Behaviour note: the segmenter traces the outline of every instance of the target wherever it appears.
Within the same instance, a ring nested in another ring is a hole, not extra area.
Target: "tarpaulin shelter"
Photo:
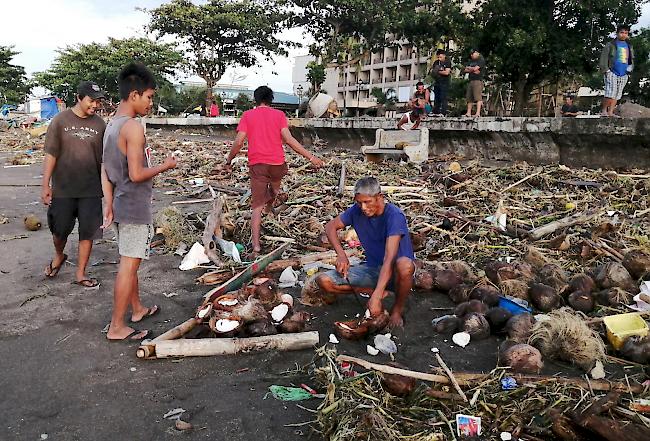
[[[40,119],[47,120],[51,119],[60,111],[57,102],[57,98],[52,96],[46,96],[48,97],[37,98],[28,100],[25,104],[25,112]]]

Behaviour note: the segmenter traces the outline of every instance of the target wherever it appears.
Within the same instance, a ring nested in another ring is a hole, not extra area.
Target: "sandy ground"
[[[297,368],[312,361],[313,350],[284,353],[273,352],[233,356],[145,361],[136,358],[137,343],[107,342],[101,331],[110,319],[117,254],[112,231],[95,245],[91,259],[90,275],[101,280],[100,290],[89,290],[73,285],[76,242],[75,231],[67,248],[70,258],[56,279],[46,281],[42,271],[52,256],[51,236],[46,226],[38,232],[25,232],[22,220],[27,213],[35,213],[45,222],[46,208],[39,203],[40,164],[27,167],[0,169],[0,214],[9,217],[10,222],[0,226],[0,287],[0,381],[2,426],[0,440],[40,440],[46,435],[52,440],[155,440],[178,439],[248,440],[252,439],[277,440],[320,439],[307,425],[295,425],[313,419],[313,415],[292,403],[283,403],[266,395],[271,384],[294,385],[311,381],[306,373]],[[446,312],[438,309],[452,306],[446,295],[414,294],[409,301],[405,328],[395,334],[400,348],[395,360],[413,369],[428,371],[434,362],[430,349],[437,346],[452,369],[486,372],[495,367],[498,338],[492,337],[462,349],[432,332],[430,320]],[[191,316],[207,288],[195,285],[194,280],[203,270],[183,272],[177,269],[179,256],[155,255],[140,270],[141,295],[146,305],[158,304],[162,309],[161,314],[147,320],[146,325],[156,336]],[[343,320],[361,311],[360,304],[348,297],[327,308],[309,308],[315,317],[310,328],[320,330],[321,344],[326,342],[334,320]],[[163,419],[164,413],[179,407],[186,410],[183,419],[194,424],[194,431],[182,433],[173,428],[173,421]],[[341,342],[339,352],[366,357],[365,342]],[[544,373],[571,372],[570,368],[547,362]],[[161,189],[156,189],[156,203],[159,207],[166,203]],[[319,405],[318,399],[299,403],[311,410]],[[381,354],[373,361],[385,363],[391,360]],[[169,299],[162,294],[171,292],[179,294]],[[22,239],[6,240],[17,235],[27,235]],[[8,155],[0,152],[0,164]]]

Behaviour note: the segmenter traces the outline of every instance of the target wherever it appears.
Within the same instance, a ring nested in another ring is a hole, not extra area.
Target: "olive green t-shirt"
[[[85,118],[81,118],[70,109],[62,112],[53,118],[48,128],[45,143],[45,151],[56,158],[56,163],[52,177],[52,184],[53,198],[63,198],[102,197],[101,178],[101,168],[103,145],[103,137],[106,125],[102,118],[96,115]]]

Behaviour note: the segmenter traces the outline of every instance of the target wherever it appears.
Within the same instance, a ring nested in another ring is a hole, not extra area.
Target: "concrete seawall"
[[[650,168],[650,119],[590,118],[498,118],[489,117],[480,119],[458,118],[430,118],[421,124],[430,130],[430,155],[455,154],[469,158],[482,157],[486,159],[524,161],[535,164],[561,163],[573,167],[612,168],[617,169],[640,168]],[[374,144],[376,128],[392,129],[396,127],[396,120],[383,118],[339,118],[335,119],[289,119],[290,128],[295,137],[308,147],[317,139],[327,141],[330,146],[357,150],[363,145]],[[185,127],[198,131],[207,131],[233,137],[238,118],[148,118],[143,121],[147,127],[159,127],[170,129]]]

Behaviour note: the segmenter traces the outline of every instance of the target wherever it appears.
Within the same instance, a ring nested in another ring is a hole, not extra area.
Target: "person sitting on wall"
[[[576,117],[579,113],[577,106],[574,104],[573,99],[571,96],[566,96],[565,99],[565,103],[561,108],[561,115],[564,117]]]
[[[422,110],[424,113],[432,110],[430,103],[430,93],[429,89],[425,88],[423,81],[419,81],[416,85],[416,89],[413,96],[410,101],[410,105],[412,109],[418,108]]]
[[[390,327],[403,326],[403,311],[408,295],[412,288],[415,269],[413,248],[405,215],[398,207],[385,201],[378,179],[371,177],[364,177],[356,182],[354,189],[354,204],[334,219],[328,222],[325,227],[325,232],[337,255],[336,269],[318,275],[315,280],[319,293],[339,295],[356,292],[369,297],[368,308],[371,317],[376,317],[384,312],[382,301],[388,294],[388,290],[394,290],[396,297],[390,315]],[[365,252],[366,263],[351,267],[347,256],[339,241],[338,231],[352,225]]]
[[[424,110],[418,107],[415,107],[410,111],[403,114],[397,125],[397,129],[407,130],[418,129],[421,122],[421,118]]]

